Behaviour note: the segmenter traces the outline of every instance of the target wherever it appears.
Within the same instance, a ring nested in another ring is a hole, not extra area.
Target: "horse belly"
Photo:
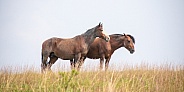
[[[74,58],[74,55],[70,54],[64,54],[59,57],[60,58],[64,60],[70,60]]]
[[[96,59],[100,58],[100,57],[99,53],[89,53],[88,52],[87,57],[91,59]]]
[[[59,51],[55,52],[55,55],[61,59],[66,60],[70,60],[74,58],[74,54],[70,53],[72,52],[68,52],[61,50],[57,50]]]

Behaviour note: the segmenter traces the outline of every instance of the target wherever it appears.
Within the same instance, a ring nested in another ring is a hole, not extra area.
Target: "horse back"
[[[80,36],[76,36],[72,38],[58,38],[54,37],[47,40],[43,42],[42,47],[42,51],[43,55],[44,53],[48,55],[52,52],[54,52],[54,54],[58,57],[62,59],[70,59],[74,58],[74,55],[80,53],[83,55],[86,55],[88,51],[88,46],[87,46],[83,37],[79,35]]]
[[[66,39],[58,38],[56,42],[56,48],[53,50],[55,50],[55,54],[59,57],[63,59],[70,59],[74,57],[74,55],[78,54],[79,53],[83,54],[81,55],[86,55],[88,50],[87,46],[88,47],[85,42],[84,38],[80,36],[76,36],[76,37]]]

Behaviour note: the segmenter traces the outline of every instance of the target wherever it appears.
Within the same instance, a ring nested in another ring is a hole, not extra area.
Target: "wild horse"
[[[130,51],[131,54],[133,54],[135,50],[134,49],[135,40],[133,36],[124,34],[123,35],[121,34],[113,34],[108,36],[110,36],[110,41],[108,42],[106,42],[98,38],[96,38],[92,44],[91,43],[90,48],[85,58],[82,59],[84,60],[81,60],[79,67],[80,68],[82,64],[83,64],[86,57],[87,57],[91,59],[99,59],[100,57],[100,69],[104,68],[103,67],[104,61],[104,59],[106,59],[105,66],[105,70],[109,69],[108,68],[109,62],[111,58],[111,56],[114,52],[116,50],[121,47],[125,47],[126,49]],[[71,62],[72,64],[72,61]]]
[[[57,37],[51,38],[43,42],[42,47],[42,58],[41,71],[43,72],[47,67],[50,71],[51,70],[51,66],[56,62],[58,58],[65,60],[69,60],[73,62],[72,63],[71,66],[75,68],[79,67],[78,66],[78,61],[79,63],[80,59],[84,59],[84,55],[85,57],[87,53],[91,44],[92,44],[96,37],[98,37],[104,39],[107,43],[110,39],[110,37],[103,32],[103,27],[101,23],[98,24],[98,25],[88,30],[84,33],[80,35],[78,35],[72,38],[67,39],[61,38],[55,38]],[[47,60],[49,56],[50,60],[48,63]],[[74,58],[74,63],[73,61]]]

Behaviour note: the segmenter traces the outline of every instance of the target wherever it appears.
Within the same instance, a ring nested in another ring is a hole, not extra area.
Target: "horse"
[[[45,70],[46,69],[51,70],[51,66],[58,60],[58,58],[65,60],[68,60],[73,61],[74,58],[74,61],[71,66],[73,66],[75,68],[77,67],[79,60],[84,58],[84,55],[85,57],[87,53],[91,44],[92,44],[96,37],[97,37],[101,38],[107,42],[111,39],[110,38],[107,34],[104,33],[102,24],[100,22],[98,25],[90,29],[89,29],[84,33],[80,35],[78,35],[72,38],[57,38],[55,37],[48,39],[42,43],[42,53],[41,51],[42,56],[41,71],[44,72]],[[47,62],[48,57],[50,58],[49,62]]]
[[[124,47],[128,50],[129,50],[132,55],[135,51],[134,47],[135,41],[134,37],[128,34],[129,35],[123,34],[124,35],[120,34],[113,34],[108,36],[110,36],[110,41],[108,42],[106,42],[98,38],[97,37],[93,43],[92,43],[88,52],[85,58],[82,60],[80,62],[79,68],[80,68],[86,58],[86,57],[92,59],[99,59],[100,57],[100,70],[102,70],[103,69],[104,59],[106,59],[105,66],[105,70],[109,69],[108,68],[109,62],[113,53],[115,53],[113,52],[119,48]],[[72,61],[71,62],[72,64]]]

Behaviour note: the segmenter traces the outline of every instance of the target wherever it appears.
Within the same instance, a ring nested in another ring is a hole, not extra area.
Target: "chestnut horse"
[[[100,25],[95,26],[95,27],[88,30],[84,33],[80,35],[76,36],[72,38],[67,39],[61,38],[55,38],[57,37],[51,38],[43,42],[42,47],[42,58],[41,71],[43,72],[47,67],[50,71],[51,70],[51,66],[56,62],[58,58],[65,60],[68,60],[73,61],[73,60],[74,58],[74,62],[72,64],[72,65],[75,69],[78,65],[79,60],[84,58],[84,55],[85,57],[87,53],[91,44],[92,44],[96,37],[102,38],[104,40],[108,42],[110,39],[111,38],[107,35],[103,33],[103,28],[101,23],[98,24]],[[47,60],[49,56],[50,60],[48,63]]]
[[[92,43],[88,52],[85,58],[82,60],[80,62],[79,68],[80,68],[82,64],[83,64],[86,57],[87,57],[91,59],[99,59],[100,57],[100,69],[102,70],[104,62],[104,59],[106,59],[105,66],[105,70],[109,69],[108,68],[109,62],[111,58],[111,56],[114,52],[116,50],[121,47],[125,47],[126,49],[130,51],[131,54],[133,54],[135,50],[134,49],[135,40],[133,36],[129,35],[121,34],[113,34],[108,36],[110,36],[110,41],[108,42],[106,42],[98,38],[97,37],[93,43]]]

